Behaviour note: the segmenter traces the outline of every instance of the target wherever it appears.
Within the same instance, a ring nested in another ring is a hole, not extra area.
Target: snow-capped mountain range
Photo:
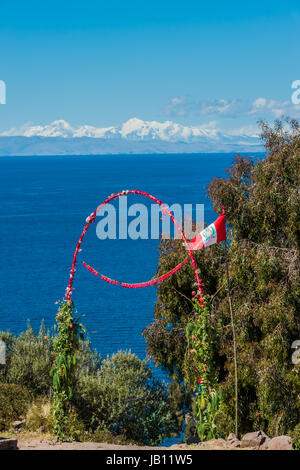
[[[24,154],[49,154],[53,151],[60,154],[94,153],[175,153],[179,152],[188,153],[192,152],[247,151],[261,151],[262,147],[257,134],[254,129],[247,129],[241,132],[237,131],[225,133],[217,129],[214,123],[205,126],[186,126],[170,121],[163,122],[151,121],[144,121],[133,117],[120,126],[113,126],[100,128],[88,125],[74,126],[63,120],[57,120],[45,126],[38,125],[36,126],[26,125],[19,128],[14,128],[0,133],[0,154],[19,155],[22,150],[18,148],[21,144]]]
[[[20,136],[31,137],[35,136],[46,137],[80,138],[80,137],[103,138],[107,139],[116,138],[120,138],[134,140],[161,140],[171,142],[193,142],[201,140],[204,138],[219,139],[221,135],[225,136],[211,125],[207,128],[200,126],[186,126],[170,121],[163,122],[151,121],[145,121],[133,117],[118,127],[114,126],[99,128],[88,125],[84,125],[75,127],[63,120],[57,120],[45,126],[23,126],[18,129],[14,128],[4,132],[0,133],[0,136]],[[257,134],[251,132],[244,136],[258,138]],[[229,132],[227,137],[231,137]]]

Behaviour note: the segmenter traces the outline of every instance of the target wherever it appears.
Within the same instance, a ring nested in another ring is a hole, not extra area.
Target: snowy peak
[[[194,142],[202,138],[208,137],[215,138],[217,137],[217,131],[213,127],[205,128],[201,126],[186,126],[170,121],[161,122],[153,121],[143,121],[136,118],[132,118],[122,125],[119,131],[123,138],[138,140],[161,140],[171,142]]]
[[[63,120],[57,120],[46,126],[39,126],[23,127],[24,132],[18,135],[23,135],[27,137],[37,136],[50,137],[72,137],[74,132],[74,131],[70,124]]]

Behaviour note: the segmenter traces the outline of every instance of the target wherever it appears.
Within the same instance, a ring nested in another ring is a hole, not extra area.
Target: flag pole
[[[237,353],[236,340],[235,327],[233,311],[232,304],[231,292],[230,288],[229,267],[228,256],[227,241],[226,237],[224,248],[225,253],[226,273],[227,282],[228,298],[230,312],[233,340],[234,365],[235,381],[235,433],[238,438],[238,385],[237,364]],[[225,206],[222,207],[223,214],[225,214]]]

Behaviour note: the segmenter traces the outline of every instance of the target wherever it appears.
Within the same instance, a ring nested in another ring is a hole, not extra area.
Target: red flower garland
[[[107,277],[102,274],[100,276],[101,279],[109,283],[122,286],[122,287],[131,288],[141,288],[151,286],[159,282],[161,282],[171,276],[183,267],[183,265],[187,263],[188,262],[188,258],[187,258],[181,263],[180,263],[170,271],[158,277],[148,281],[140,283],[127,283],[115,280],[112,279]],[[87,268],[90,272],[96,276],[99,276],[99,273],[93,268],[84,261],[83,266]]]

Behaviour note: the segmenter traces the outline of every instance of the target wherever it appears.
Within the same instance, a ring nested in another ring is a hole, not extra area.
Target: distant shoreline
[[[253,151],[221,151],[219,152],[195,152],[191,153],[187,152],[161,153],[111,153],[85,154],[87,153],[79,154],[14,154],[0,154],[0,159],[10,158],[30,158],[34,157],[39,158],[54,157],[100,157],[151,157],[155,156],[159,157],[190,156],[194,156],[199,158],[207,156],[212,156],[235,155],[248,156],[249,158],[254,157],[265,157],[265,152]]]
[[[55,137],[25,137],[21,136],[11,137],[11,136],[0,137],[0,156],[28,156],[81,155],[140,155],[193,154],[248,153],[263,153],[264,149],[260,142],[250,142],[245,141],[241,138],[237,141],[224,142],[220,141],[187,142],[171,142],[160,140],[147,140],[105,139],[86,137],[75,138]]]

